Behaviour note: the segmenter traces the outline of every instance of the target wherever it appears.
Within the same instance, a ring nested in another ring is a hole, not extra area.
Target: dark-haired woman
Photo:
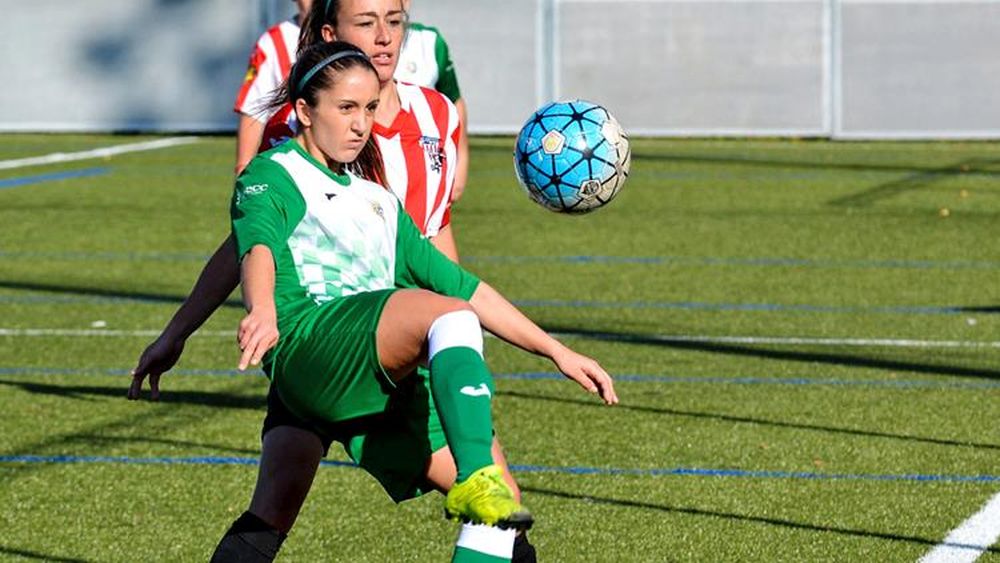
[[[369,135],[380,100],[377,71],[364,53],[346,43],[322,43],[303,52],[288,79],[288,95],[300,124],[296,138],[255,158],[238,179],[232,205],[232,229],[241,262],[244,301],[249,313],[240,324],[241,369],[261,359],[282,403],[299,419],[344,442],[353,459],[378,477],[392,494],[394,470],[426,459],[408,460],[404,450],[385,455],[382,444],[366,442],[352,449],[350,428],[372,416],[384,435],[430,440],[428,433],[414,433],[406,420],[390,417],[396,387],[404,384],[419,364],[429,365],[430,390],[457,468],[457,480],[446,495],[446,513],[469,524],[455,551],[455,560],[470,561],[485,555],[510,560],[517,527],[529,526],[532,518],[514,497],[492,455],[493,433],[490,407],[494,384],[483,360],[481,326],[520,348],[550,358],[560,371],[610,404],[617,402],[610,376],[594,361],[565,347],[528,320],[498,293],[440,253],[422,237],[398,200],[375,182],[383,178],[380,155]]]
[[[349,452],[370,446],[368,451],[409,452],[404,458],[414,460],[409,466],[394,466],[391,472],[372,472],[397,502],[433,489],[447,492],[456,479],[456,466],[446,445],[428,383],[422,374],[405,380],[393,390],[393,408],[381,419],[393,419],[395,426],[379,419],[340,429],[335,436],[298,417],[287,408],[272,385],[262,436],[262,452],[257,484],[248,510],[234,522],[219,547],[249,542],[257,544],[256,552],[275,553],[294,523],[309,490],[320,461],[334,439],[344,442]],[[373,136],[382,150],[388,186],[400,197],[408,213],[434,246],[453,259],[457,259],[446,208],[454,163],[455,108],[441,95],[429,90],[397,85],[392,79],[406,17],[398,0],[316,0],[304,23],[301,48],[333,38],[347,39],[372,56],[380,85]],[[159,338],[144,351],[135,371],[128,397],[136,399],[148,374],[154,399],[159,396],[158,377],[176,363],[187,338],[221,305],[240,279],[235,245],[230,237],[212,257],[190,295]],[[431,113],[438,143],[421,144],[427,107],[445,108]],[[518,534],[514,560],[534,561],[534,551],[523,534]],[[278,120],[273,122],[265,141],[295,134]],[[495,463],[507,467],[496,439],[491,447]],[[431,170],[419,180],[403,172]],[[508,471],[503,473],[519,501],[518,491]],[[409,428],[411,437],[400,437],[399,423]],[[409,162],[410,154],[422,159]],[[394,432],[384,432],[388,424]]]

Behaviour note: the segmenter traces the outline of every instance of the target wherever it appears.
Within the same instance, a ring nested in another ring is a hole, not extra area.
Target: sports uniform
[[[444,94],[453,102],[457,101],[461,95],[453,63],[451,59],[448,46],[440,32],[436,28],[415,22],[409,22],[394,76],[398,81],[432,88]]]
[[[335,174],[308,155],[296,141],[290,141],[256,157],[238,179],[232,203],[233,231],[240,257],[256,244],[269,246],[276,263],[275,301],[278,315],[279,345],[264,358],[264,370],[272,379],[264,430],[284,424],[305,428],[317,434],[327,448],[332,440],[341,441],[352,458],[376,477],[394,500],[400,501],[423,493],[423,468],[429,455],[447,444],[427,386],[426,375],[413,375],[397,388],[381,370],[375,347],[375,331],[384,304],[396,287],[423,287],[451,297],[470,298],[479,281],[437,251],[420,233],[398,199],[381,186],[352,176]]]
[[[425,493],[424,472],[427,458],[447,443],[429,388],[427,370],[420,369],[394,390],[391,401],[384,412],[337,424],[322,423],[299,416],[273,384],[269,391],[262,435],[275,427],[286,425],[309,430],[319,437],[326,453],[332,441],[341,442],[351,457],[377,478],[390,496],[397,502]],[[441,93],[431,89],[397,82],[396,87],[400,101],[400,110],[388,127],[374,123],[372,133],[380,149],[388,186],[401,203],[421,234],[431,238],[450,223],[451,188],[454,183],[460,131],[458,112],[453,103]],[[271,117],[264,131],[261,150],[265,151],[280,145],[295,135],[299,125],[289,103]]]
[[[296,59],[296,53],[300,28],[293,18],[272,26],[259,37],[250,56],[248,68],[234,105],[234,111],[254,118],[262,122],[267,122],[270,116],[264,109],[268,99],[274,90],[284,81]]]
[[[393,122],[388,127],[375,123],[372,132],[381,151],[389,187],[399,198],[421,232],[428,237],[433,237],[450,222],[450,199],[456,171],[457,149],[460,133],[458,113],[453,103],[436,90],[408,84],[396,83],[401,106]],[[293,136],[299,125],[290,105],[286,105],[270,119],[265,129],[262,150],[268,150]]]

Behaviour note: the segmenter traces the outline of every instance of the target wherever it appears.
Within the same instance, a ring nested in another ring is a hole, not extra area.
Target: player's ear
[[[324,24],[321,29],[321,35],[324,42],[330,42],[336,40],[336,37],[334,29],[330,24]]]
[[[296,100],[294,105],[297,118],[300,124],[305,127],[309,127],[312,125],[311,120],[311,109],[303,97]]]

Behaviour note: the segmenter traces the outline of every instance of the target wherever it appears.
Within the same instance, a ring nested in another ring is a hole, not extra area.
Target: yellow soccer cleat
[[[529,529],[534,521],[531,514],[516,501],[510,488],[503,479],[503,469],[495,464],[480,468],[464,481],[453,486],[447,495],[445,507],[446,517],[453,520],[477,524],[484,524],[502,528]]]

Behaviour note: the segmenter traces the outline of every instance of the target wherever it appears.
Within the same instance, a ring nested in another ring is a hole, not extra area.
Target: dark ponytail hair
[[[352,68],[361,68],[369,71],[377,77],[377,71],[366,54],[353,44],[340,41],[333,41],[312,46],[300,51],[296,63],[292,66],[288,78],[276,91],[268,103],[268,107],[273,110],[288,104],[294,105],[297,100],[302,99],[310,107],[316,107],[319,91],[331,88],[343,72]],[[369,136],[365,146],[353,162],[344,164],[344,170],[363,178],[387,186],[381,154],[373,136]],[[316,0],[313,5],[322,4],[324,0]]]
[[[340,0],[314,0],[310,9],[301,25],[297,51],[300,57],[304,50],[312,46],[323,42],[322,31],[323,26],[328,24],[336,29],[337,21],[337,15],[340,5]]]

